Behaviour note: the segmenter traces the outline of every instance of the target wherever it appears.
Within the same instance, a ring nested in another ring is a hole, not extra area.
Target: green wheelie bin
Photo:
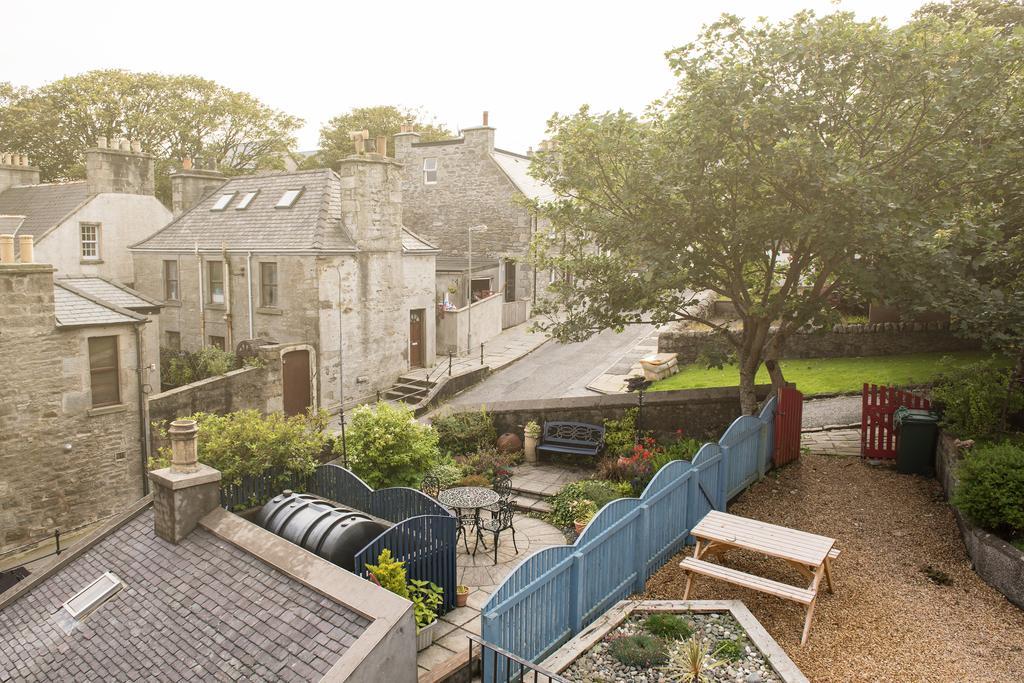
[[[938,434],[939,415],[927,410],[911,409],[904,406],[894,411],[893,422],[897,434],[898,444],[896,463],[897,471],[908,474],[917,474],[935,477],[935,456]]]

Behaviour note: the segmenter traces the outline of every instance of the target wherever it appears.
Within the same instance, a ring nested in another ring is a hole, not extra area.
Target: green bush
[[[1024,534],[1024,447],[1008,442],[998,444],[987,444],[976,447],[961,463],[958,470],[959,483],[953,502],[972,522],[982,528],[1009,538]]]
[[[712,656],[717,659],[732,661],[737,661],[743,658],[745,653],[742,645],[734,640],[724,639],[718,641],[714,650]]]
[[[451,459],[442,457],[441,461],[428,470],[428,474],[434,476],[442,489],[453,487],[464,477],[465,473],[464,468]]]
[[[568,484],[548,500],[552,510],[549,517],[554,525],[561,527],[572,526],[577,517],[579,505],[577,501],[587,500],[592,501],[598,510],[611,501],[631,495],[632,489],[628,482],[618,483],[601,480],[584,480]]]
[[[499,472],[507,471],[512,467],[520,462],[522,458],[522,452],[502,453],[492,446],[483,448],[469,455],[458,457],[454,461],[462,466],[467,475],[480,475],[489,481],[494,479]]]
[[[661,638],[673,640],[683,640],[689,637],[693,633],[693,629],[687,621],[678,615],[662,613],[663,614],[653,614],[646,618],[643,623],[643,629],[653,635]]]
[[[207,378],[224,374],[239,367],[238,360],[234,354],[214,347],[206,347],[196,352],[174,351],[164,348],[160,348],[161,378],[162,388],[167,389],[178,387]]]
[[[436,620],[437,611],[443,600],[443,589],[433,582],[413,579],[407,581],[406,563],[393,557],[390,550],[386,548],[379,554],[377,565],[367,563],[366,567],[377,584],[395,594],[412,601],[414,606],[414,616],[418,631]]]
[[[636,422],[638,414],[638,408],[631,408],[626,410],[624,416],[618,420],[604,420],[605,434],[605,454],[614,457],[626,456],[631,454],[636,440]]]
[[[456,456],[468,455],[482,449],[492,448],[495,444],[497,436],[492,417],[484,408],[478,411],[454,413],[433,419],[431,424],[438,434],[438,445],[441,452]]]
[[[664,665],[668,660],[668,653],[664,642],[656,638],[646,635],[633,635],[612,640],[609,645],[609,654],[624,665],[643,669]]]
[[[1003,415],[1012,415],[1024,410],[1024,391],[1019,387],[1010,388],[1011,370],[995,360],[989,360],[967,366],[953,373],[943,376],[933,387],[932,396],[937,407],[941,409],[943,426],[961,438],[984,439],[1004,430]]]
[[[410,599],[409,588],[406,580],[407,574],[404,561],[393,558],[391,551],[385,547],[378,556],[378,561],[376,565],[367,563],[366,568],[380,586],[403,598]]]
[[[286,486],[290,474],[311,474],[319,463],[319,458],[330,436],[325,430],[328,415],[324,412],[286,417],[281,413],[273,413],[265,417],[255,410],[243,410],[222,415],[200,412],[182,419],[196,420],[198,430],[198,460],[222,472],[222,483],[239,483],[244,475],[260,475],[270,468],[282,468],[281,484]],[[161,468],[170,464],[170,447],[163,447],[150,462],[150,468]],[[161,436],[166,437],[166,432],[158,425]]]
[[[431,427],[415,422],[412,411],[408,407],[382,402],[375,406],[363,405],[353,411],[347,437],[352,471],[375,489],[399,486],[418,487],[425,472],[440,462],[437,444],[437,434]]]

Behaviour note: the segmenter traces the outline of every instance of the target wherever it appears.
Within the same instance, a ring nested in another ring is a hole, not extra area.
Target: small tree
[[[357,107],[344,114],[332,118],[320,130],[320,147],[317,153],[304,162],[304,166],[309,168],[326,166],[332,167],[343,158],[353,153],[353,145],[348,133],[358,130],[368,130],[371,138],[382,135],[388,138],[388,156],[394,156],[393,136],[399,133],[403,124],[413,123],[423,142],[453,137],[451,133],[443,124],[439,124],[421,110],[385,105],[368,107]]]
[[[440,460],[437,433],[431,428],[415,421],[412,411],[406,406],[381,402],[372,407],[367,405],[359,406],[353,413],[347,434],[348,446],[351,454],[351,470],[373,488],[381,488],[397,486],[418,486],[424,473]]]

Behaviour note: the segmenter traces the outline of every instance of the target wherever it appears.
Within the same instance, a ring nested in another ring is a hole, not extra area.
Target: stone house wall
[[[943,323],[884,323],[873,325],[853,324],[836,326],[828,331],[801,331],[787,340],[782,358],[819,358],[876,356],[932,352],[948,352],[980,349],[979,342],[955,336]],[[674,325],[661,332],[658,341],[658,353],[677,353],[680,365],[694,363],[704,353],[730,353],[733,347],[720,335],[708,330],[688,330]]]
[[[0,501],[0,552],[51,536],[56,528],[67,531],[120,511],[143,495],[142,428],[138,396],[135,326],[130,324],[71,328],[56,328],[53,298],[53,269],[48,265],[0,265],[0,357],[5,358],[4,380],[0,385]],[[89,386],[88,338],[95,336],[118,336],[122,403],[114,406],[92,409]]]

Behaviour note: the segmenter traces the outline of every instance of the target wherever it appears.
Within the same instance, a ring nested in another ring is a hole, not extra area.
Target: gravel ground
[[[856,457],[811,455],[766,476],[729,509],[732,513],[834,537],[843,554],[833,565],[836,594],[821,591],[807,646],[798,646],[803,620],[802,606],[703,577],[696,579],[693,599],[741,599],[812,681],[985,682],[1024,681],[1024,613],[973,573],[952,515],[935,480],[899,474],[888,468],[869,466]],[[738,551],[725,556],[728,566],[796,584],[801,583],[798,573],[778,561]],[[644,598],[681,599],[686,577],[677,565],[685,553],[672,560],[649,580]],[[925,573],[925,567],[949,585],[937,584]]]
[[[860,395],[855,396],[843,396],[803,401],[802,429],[821,427],[828,425],[842,425],[859,423],[861,419],[862,399]]]

